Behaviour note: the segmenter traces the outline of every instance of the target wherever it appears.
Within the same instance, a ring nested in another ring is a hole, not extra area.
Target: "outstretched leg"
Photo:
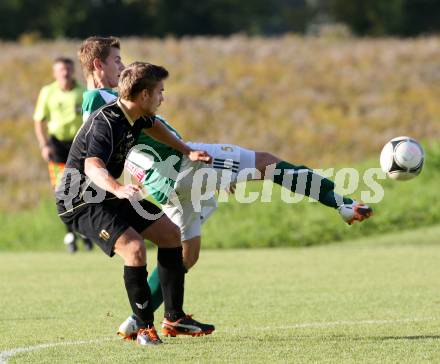
[[[303,165],[295,165],[280,159],[272,154],[264,152],[255,152],[255,162],[256,168],[261,174],[261,179],[271,179],[276,183],[295,192],[314,198],[321,203],[327,206],[338,209],[344,221],[350,224],[356,221],[361,221],[371,216],[372,210],[369,206],[357,202],[350,198],[339,195],[334,191],[335,187],[334,182],[319,175],[309,168]],[[268,167],[272,165],[275,167],[274,173],[268,174]],[[289,183],[284,183],[287,175],[289,175]]]

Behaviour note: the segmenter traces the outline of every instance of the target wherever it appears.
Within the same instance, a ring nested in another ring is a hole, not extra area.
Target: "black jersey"
[[[151,128],[154,123],[154,117],[142,117],[131,124],[115,100],[103,106],[91,115],[78,132],[73,142],[62,179],[56,190],[58,212],[62,213],[87,202],[98,202],[104,198],[115,197],[92,183],[84,172],[84,163],[86,158],[95,157],[100,158],[104,163],[110,175],[116,179],[120,177],[123,171],[126,156],[135,143],[143,128]]]

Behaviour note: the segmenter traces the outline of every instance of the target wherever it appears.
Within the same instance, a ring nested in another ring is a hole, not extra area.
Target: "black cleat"
[[[162,322],[162,326],[161,331],[165,336],[170,336],[174,337],[178,335],[201,336],[211,334],[215,329],[214,325],[204,324],[192,319],[192,315],[187,315],[174,322],[172,322],[166,319]]]
[[[87,238],[84,238],[83,241],[84,245],[84,249],[87,251],[91,251],[93,248],[93,244],[91,240]]]

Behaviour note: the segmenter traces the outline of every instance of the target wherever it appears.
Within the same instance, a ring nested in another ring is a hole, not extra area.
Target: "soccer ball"
[[[419,175],[422,169],[424,161],[424,152],[422,147],[416,140],[406,136],[400,136],[389,141],[383,148],[380,157],[380,161],[381,169],[386,173],[389,178],[396,180],[409,180]]]

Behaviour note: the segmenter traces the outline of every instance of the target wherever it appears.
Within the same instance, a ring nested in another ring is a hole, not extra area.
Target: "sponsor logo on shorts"
[[[106,241],[109,240],[110,236],[110,235],[104,228],[99,234],[99,236],[101,239]]]
[[[127,160],[125,162],[125,166],[127,170],[131,175],[135,177],[136,180],[141,183],[144,181],[146,175],[144,170],[140,168],[133,163]]]

